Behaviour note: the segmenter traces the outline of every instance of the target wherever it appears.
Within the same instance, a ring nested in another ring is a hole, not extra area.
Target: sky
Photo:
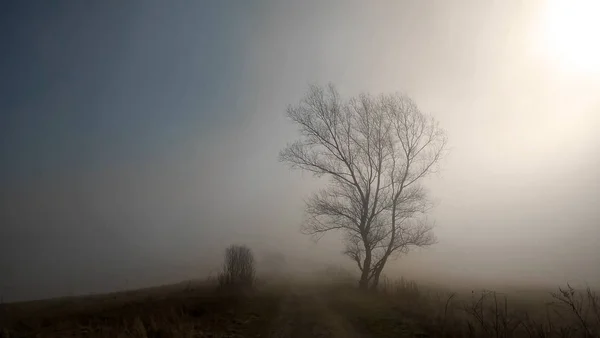
[[[443,161],[443,170],[425,183],[437,205],[428,217],[435,221],[438,245],[412,253],[389,266],[389,271],[417,278],[545,283],[576,281],[600,284],[600,181],[597,169],[600,162],[600,69],[590,45],[600,28],[576,16],[588,12],[584,0],[575,5],[573,14],[543,1],[418,0],[388,1],[140,1],[110,1],[8,2],[0,5],[0,233],[0,294],[8,301],[100,292],[175,282],[214,273],[223,249],[230,243],[246,243],[259,251],[280,251],[308,262],[347,263],[335,233],[316,243],[299,233],[304,199],[322,184],[307,173],[292,171],[276,160],[279,150],[298,136],[284,115],[286,106],[298,102],[310,84],[334,83],[345,98],[360,93],[405,92],[446,129],[451,152]]]

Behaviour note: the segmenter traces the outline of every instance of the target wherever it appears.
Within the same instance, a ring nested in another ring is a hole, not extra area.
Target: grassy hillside
[[[195,282],[105,295],[65,298],[2,305],[0,323],[3,328],[1,337],[232,337],[598,337],[600,326],[599,298],[591,292],[565,289],[552,295],[542,291],[501,293],[483,290],[456,293],[424,286],[405,280],[385,280],[377,293],[359,292],[349,280],[331,278],[324,282],[301,282],[288,280],[275,283],[261,283],[252,290],[241,292],[220,290],[213,282]]]

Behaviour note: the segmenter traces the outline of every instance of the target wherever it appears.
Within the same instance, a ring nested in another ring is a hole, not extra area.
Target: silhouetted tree
[[[252,251],[247,246],[232,245],[225,250],[225,258],[222,270],[218,276],[218,282],[221,287],[230,287],[234,288],[245,287],[250,287],[254,284],[255,276],[255,263]]]
[[[413,247],[427,246],[436,242],[431,227],[422,217],[431,205],[420,181],[438,168],[439,161],[445,152],[446,136],[444,131],[433,118],[422,113],[411,99],[401,94],[381,95],[375,98],[365,93],[344,101],[332,84],[326,88],[312,86],[297,106],[288,106],[287,115],[299,128],[301,138],[280,151],[280,160],[295,168],[311,172],[317,176],[327,175],[330,179],[327,187],[316,193],[307,202],[303,232],[318,239],[328,231],[341,230],[344,234],[346,248],[344,253],[356,262],[361,272],[359,287],[363,289],[376,288],[381,274],[388,260],[408,252]]]

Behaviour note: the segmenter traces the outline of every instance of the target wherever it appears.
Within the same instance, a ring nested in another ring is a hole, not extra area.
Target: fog
[[[7,301],[111,291],[200,278],[215,272],[226,245],[243,242],[259,252],[278,251],[305,265],[329,263],[355,267],[343,254],[339,236],[332,233],[316,243],[299,232],[305,199],[323,183],[307,173],[292,171],[277,161],[278,151],[297,138],[294,126],[285,117],[286,105],[298,103],[310,84],[335,83],[342,94],[403,92],[413,98],[422,110],[432,114],[447,131],[450,153],[442,162],[443,170],[425,182],[436,204],[428,217],[435,222],[439,243],[390,263],[386,272],[416,278],[454,282],[558,284],[568,281],[600,284],[600,182],[597,171],[600,164],[600,73],[563,65],[543,48],[537,27],[544,9],[542,1],[416,1],[273,1],[213,3],[148,1],[14,5],[1,13],[0,104],[0,292]]]

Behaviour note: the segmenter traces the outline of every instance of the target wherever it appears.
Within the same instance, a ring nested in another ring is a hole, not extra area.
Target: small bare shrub
[[[255,281],[255,262],[253,254],[250,248],[242,245],[232,245],[225,250],[225,258],[222,269],[217,278],[220,287],[225,288],[248,288],[253,286]]]
[[[509,310],[508,300],[506,296],[493,291],[484,290],[479,298],[475,298],[475,293],[472,294],[471,302],[465,304],[463,309],[470,318],[467,322],[468,332],[472,335],[492,337],[519,337],[519,330],[523,325],[523,314],[515,311]]]
[[[600,337],[600,309],[599,302],[600,298],[589,288],[584,292],[578,291],[567,284],[566,288],[559,288],[558,292],[550,293],[556,302],[545,304],[545,316],[531,316],[526,312],[509,310],[507,297],[493,291],[483,291],[480,297],[475,297],[475,292],[470,302],[466,302],[463,306],[464,313],[468,316],[464,319],[467,336],[474,337],[536,337],[540,338],[549,337]]]
[[[559,287],[558,291],[551,294],[556,301],[556,304],[569,312],[571,316],[578,324],[579,330],[584,337],[596,337],[600,336],[600,298],[588,287],[585,292],[577,291],[570,285],[568,283],[566,288]]]

